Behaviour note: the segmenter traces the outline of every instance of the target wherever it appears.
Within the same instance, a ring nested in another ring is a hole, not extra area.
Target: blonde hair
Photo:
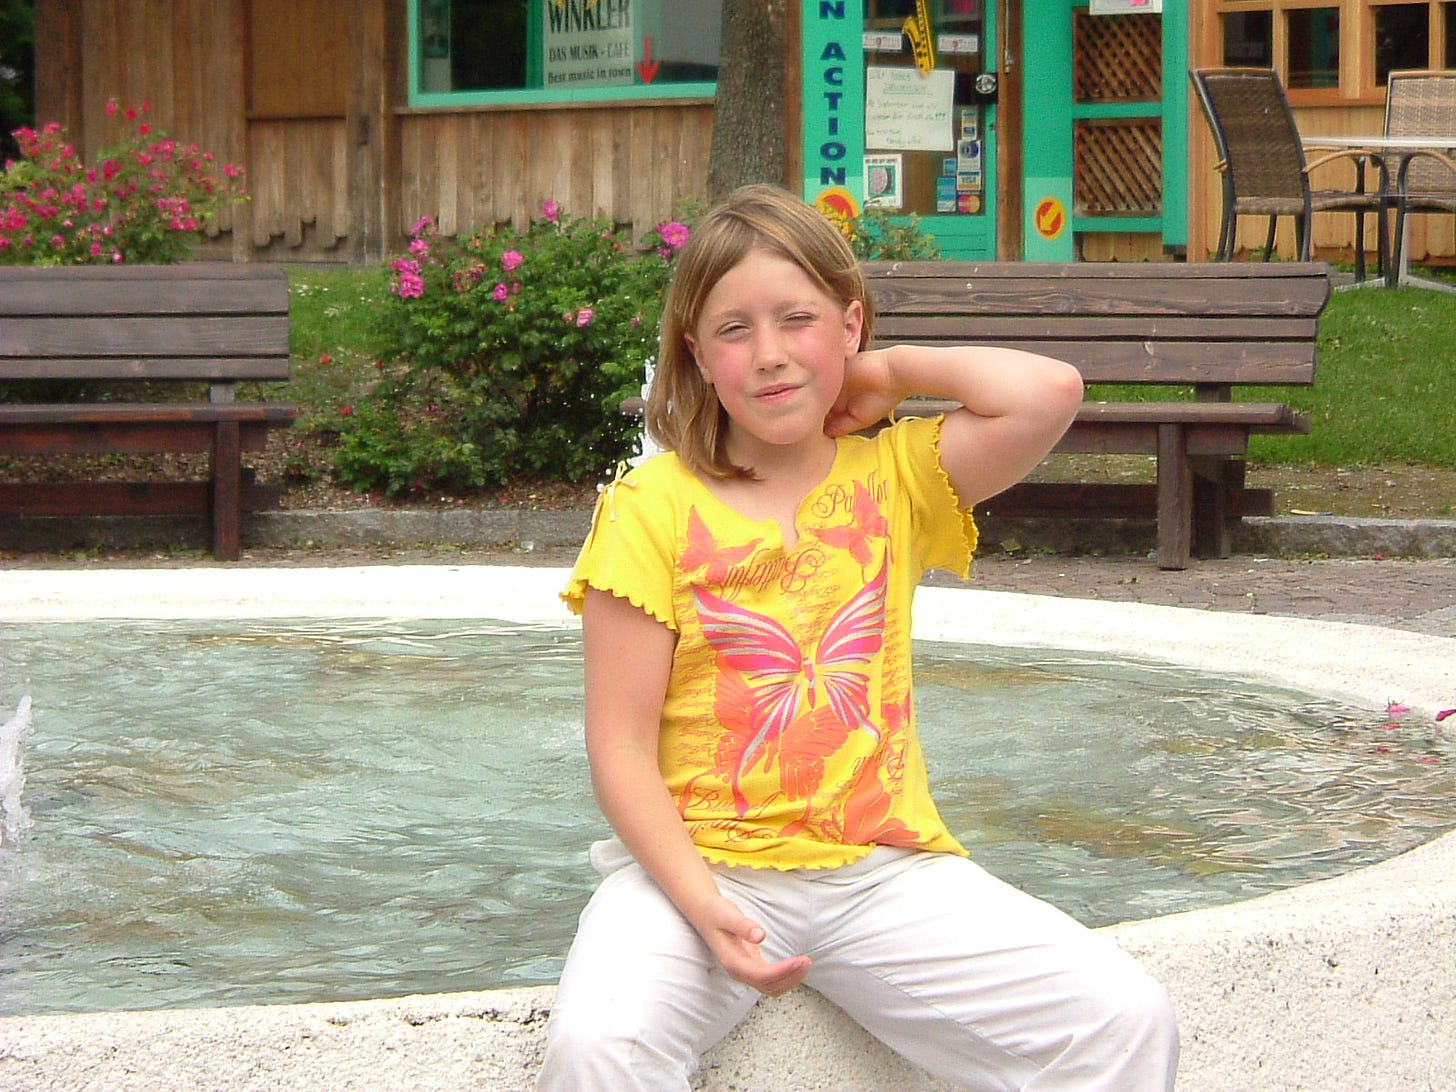
[[[665,299],[656,369],[644,417],[649,434],[663,448],[675,451],[690,471],[718,478],[752,477],[751,471],[733,463],[726,454],[727,416],[712,387],[705,382],[685,338],[695,330],[705,301],[719,279],[754,250],[764,250],[798,264],[843,309],[856,300],[865,308],[859,349],[870,342],[874,314],[862,271],[844,236],[825,215],[780,187],[756,183],[736,190],[702,219],[677,259],[677,266]]]

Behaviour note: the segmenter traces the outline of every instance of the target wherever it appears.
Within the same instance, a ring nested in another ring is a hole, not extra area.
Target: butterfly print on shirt
[[[703,633],[722,665],[741,675],[746,685],[747,720],[730,727],[735,755],[730,779],[735,784],[761,754],[786,753],[788,730],[807,713],[811,716],[810,751],[820,751],[832,724],[847,730],[863,730],[878,742],[880,733],[870,715],[868,666],[882,648],[886,613],[887,565],[835,612],[814,651],[808,656],[784,626],[774,618],[730,602],[698,587],[693,592]]]

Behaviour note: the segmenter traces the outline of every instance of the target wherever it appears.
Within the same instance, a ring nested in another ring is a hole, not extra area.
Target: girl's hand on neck
[[[824,432],[831,437],[846,435],[872,426],[884,420],[907,394],[897,384],[890,368],[888,350],[866,350],[858,353],[847,361],[842,389],[825,421]]]

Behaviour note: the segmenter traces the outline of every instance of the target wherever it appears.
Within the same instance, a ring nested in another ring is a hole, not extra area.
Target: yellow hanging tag
[[[902,32],[910,41],[917,69],[922,77],[928,77],[935,67],[935,59],[933,34],[925,0],[917,0],[915,14],[907,18],[902,28]]]

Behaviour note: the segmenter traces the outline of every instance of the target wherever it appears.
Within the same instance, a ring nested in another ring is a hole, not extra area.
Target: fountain
[[[1263,1087],[1439,1087],[1456,1068],[1450,1037],[1439,1031],[1456,1017],[1456,836],[1448,835],[1375,866],[1247,902],[1110,927],[1110,932],[1171,988],[1184,1025],[1185,1063],[1181,1090]],[[551,990],[532,988],[356,1002],[0,1019],[0,1086],[24,1090],[57,1085],[132,1088],[196,1085],[317,1089],[385,1083],[408,1088],[529,1088]],[[1288,686],[1381,710],[1396,696],[1425,719],[1447,703],[1456,641],[1351,625],[925,588],[917,605],[917,637],[1031,648],[1084,649],[1169,663]],[[124,617],[498,617],[522,623],[559,622],[559,570],[401,567],[382,570],[182,570],[147,572],[12,572],[0,588],[0,615],[16,619]],[[937,1088],[887,1054],[813,994],[800,992],[764,1005],[707,1059],[703,1087]]]

